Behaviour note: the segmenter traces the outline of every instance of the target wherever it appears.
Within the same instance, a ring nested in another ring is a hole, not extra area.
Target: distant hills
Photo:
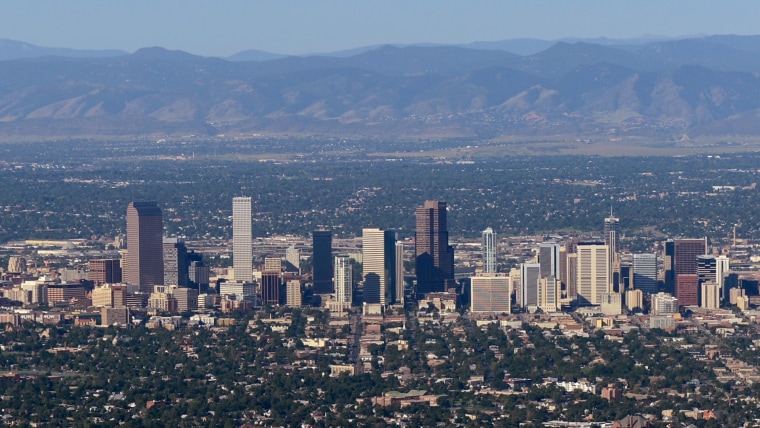
[[[157,47],[141,49],[133,53],[44,48],[9,40],[0,40],[0,136],[3,140],[45,138],[266,134],[356,136],[379,138],[439,137],[498,138],[521,136],[536,138],[555,136],[578,138],[593,135],[609,138],[644,138],[663,142],[702,136],[739,138],[760,134],[760,36],[707,36],[699,38],[573,41],[548,42],[530,39],[454,46],[427,45],[370,47],[349,52],[295,57],[253,50],[241,52],[228,58],[208,58]]]
[[[7,39],[0,39],[0,61],[7,60],[48,56],[73,57],[77,57],[81,58],[88,57],[106,57],[126,55],[127,52],[119,50],[82,50],[63,48],[54,48],[42,47],[19,41]]]

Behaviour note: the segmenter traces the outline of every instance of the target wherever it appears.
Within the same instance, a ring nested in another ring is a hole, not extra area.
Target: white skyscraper
[[[334,262],[334,278],[336,297],[336,301],[346,303],[352,303],[352,272],[349,256],[336,256]]]
[[[577,264],[576,273],[577,297],[579,305],[597,305],[601,304],[601,297],[603,293],[609,293],[611,290],[610,282],[609,247],[605,244],[601,242],[582,242],[577,245]]]
[[[482,243],[484,267],[483,268],[483,273],[496,273],[496,241],[495,243],[496,236],[492,228],[489,227],[482,232]]]
[[[298,273],[300,273],[300,251],[292,245],[286,249],[286,261],[291,265],[297,269]]]
[[[233,200],[233,255],[234,277],[236,281],[249,282],[253,282],[252,265],[252,242],[253,238],[252,233],[252,218],[251,197],[235,197]]]
[[[730,267],[730,261],[728,257],[724,255],[716,257],[716,282],[719,286],[721,299],[726,299],[725,286],[725,276],[729,273]]]
[[[559,280],[551,276],[550,277],[540,278],[538,288],[538,307],[545,312],[557,312],[560,307],[560,303],[559,300],[561,284]]]
[[[395,285],[396,271],[395,267],[396,257],[395,232],[374,228],[367,228],[362,230],[363,252],[363,271],[364,281],[363,294],[365,303],[378,303],[383,305],[390,304],[392,289]]]
[[[720,306],[720,288],[718,284],[714,282],[710,281],[701,284],[701,299],[700,306],[707,309],[718,309]]]

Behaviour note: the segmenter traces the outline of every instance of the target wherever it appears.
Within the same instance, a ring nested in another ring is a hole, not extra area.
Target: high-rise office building
[[[395,287],[394,303],[401,304],[405,304],[405,285],[404,274],[405,270],[404,267],[404,249],[403,242],[396,242],[395,247],[395,255],[396,259],[395,263],[396,271]]]
[[[666,240],[664,248],[664,286],[665,292],[673,294],[675,293],[675,240]]]
[[[292,245],[286,249],[286,254],[285,258],[286,262],[286,271],[294,271],[300,273],[300,251]]]
[[[520,271],[521,289],[519,305],[523,308],[529,308],[533,309],[537,308],[539,303],[538,296],[538,291],[540,276],[540,263],[522,263],[520,266]]]
[[[131,202],[127,209],[127,242],[128,250],[126,255],[127,259],[126,279],[128,283],[139,285],[141,291],[152,292],[155,285],[159,285],[164,282],[163,261],[163,235],[162,212],[155,202]]]
[[[253,256],[252,245],[253,241],[252,224],[252,205],[250,197],[235,197],[233,200],[233,264],[234,280],[244,282],[253,282]]]
[[[511,309],[510,288],[510,278],[507,276],[487,275],[471,277],[471,312],[510,313]]]
[[[538,291],[538,307],[545,312],[557,312],[561,306],[560,299],[560,288],[561,284],[559,280],[552,276],[539,278]]]
[[[675,283],[675,295],[679,302],[682,306],[695,305],[699,305],[698,265],[697,258],[707,253],[707,238],[701,238],[699,239],[674,239],[673,249],[672,266]],[[695,275],[697,278],[697,284],[693,285],[691,276],[683,281],[678,280],[680,275]]]
[[[509,272],[510,296],[514,295],[514,301],[516,305],[522,307],[522,303],[523,299],[522,295],[523,293],[521,283],[522,285],[521,274],[521,268],[512,267]]]
[[[313,241],[312,273],[314,294],[332,294],[334,291],[332,278],[333,272],[332,235],[332,231],[320,230],[312,233]]]
[[[364,228],[362,234],[362,241],[363,249],[362,253],[364,284],[363,293],[365,303],[378,303],[384,305],[392,303],[396,290],[396,245],[395,232],[374,228]]]
[[[302,304],[302,299],[301,284],[299,280],[287,280],[286,295],[286,305],[290,307],[300,307]]]
[[[209,286],[210,282],[210,267],[204,265],[203,261],[197,261],[195,260],[190,262],[190,265],[188,269],[188,278],[194,287],[196,286],[200,289],[203,289]]]
[[[705,237],[700,239],[678,239],[674,240],[674,271],[676,276],[682,274],[697,274],[697,257],[707,253],[707,241]]]
[[[276,306],[281,304],[281,295],[280,291],[281,283],[281,272],[271,272],[263,271],[261,278],[261,298],[262,304]]]
[[[657,277],[657,259],[656,254],[652,253],[633,254],[633,288],[641,291],[646,294],[655,294],[658,292]]]
[[[539,244],[539,248],[538,261],[540,265],[540,278],[546,278],[550,277],[559,278],[560,276],[560,248],[559,244],[552,242],[544,243]]]
[[[113,284],[122,283],[122,278],[121,259],[98,259],[89,261],[89,279],[93,282],[96,287],[106,283]]]
[[[697,255],[697,274],[698,274],[700,283],[709,282],[717,283],[717,260],[715,256],[707,254]]]
[[[579,242],[577,246],[577,265],[576,269],[577,301],[578,305],[597,305],[601,304],[601,294],[611,292],[610,285],[609,247],[602,242]]]
[[[566,281],[565,287],[566,291],[565,296],[565,300],[569,303],[577,300],[577,253],[566,253]]]
[[[353,284],[352,269],[349,257],[344,255],[335,256],[335,267],[334,278],[336,293],[336,301],[346,303],[352,303]]]
[[[446,203],[441,201],[425,201],[424,205],[416,209],[415,258],[415,268],[417,279],[417,294],[422,295],[432,292],[441,292],[454,285],[454,251],[448,242]]]
[[[699,293],[700,292],[699,285],[699,278],[697,274],[685,274],[676,275],[676,297],[681,306],[696,306],[700,304]]]
[[[164,275],[164,285],[176,285],[182,287],[187,287],[189,282],[188,267],[189,264],[187,248],[183,240],[176,238],[163,238],[163,245]]]
[[[604,243],[609,247],[608,256],[608,261],[611,283],[610,292],[617,288],[618,292],[621,288],[620,283],[620,278],[618,266],[616,262],[619,249],[620,219],[614,216],[611,207],[610,212],[610,216],[604,219]]]
[[[720,306],[720,289],[717,283],[710,281],[708,281],[701,284],[701,293],[700,306],[707,309],[718,309]]]
[[[483,273],[496,273],[496,236],[492,228],[488,227],[482,233],[483,264]]]
[[[730,267],[730,259],[724,255],[721,255],[716,258],[716,282],[719,286],[720,290],[721,300],[725,300],[726,296],[725,287],[725,281],[726,277],[729,273]]]
[[[610,213],[610,217],[604,218],[604,240],[605,244],[609,246],[610,253],[613,254],[619,251],[619,247],[620,219],[613,215],[611,209]]]

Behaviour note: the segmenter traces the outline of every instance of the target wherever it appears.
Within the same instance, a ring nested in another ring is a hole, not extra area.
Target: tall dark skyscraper
[[[700,239],[677,239],[667,241],[665,247],[666,253],[665,268],[666,291],[674,293],[679,300],[679,304],[684,305],[693,302],[692,296],[686,298],[688,303],[684,303],[681,299],[686,289],[689,293],[696,292],[696,304],[699,304],[698,291],[698,284],[693,292],[692,280],[691,275],[698,275],[698,264],[697,260],[698,256],[705,255],[707,251],[707,241],[705,237]],[[678,278],[683,275],[688,275],[682,280]]]
[[[314,294],[332,294],[334,290],[332,279],[333,271],[332,236],[332,231],[313,231],[313,253],[312,266],[313,288]]]
[[[448,242],[446,202],[438,201],[425,201],[424,205],[416,209],[416,225],[415,246],[417,286],[417,295],[423,295],[427,293],[445,291],[447,287],[454,285],[454,251]]]
[[[261,285],[261,294],[262,304],[276,306],[282,303],[281,289],[281,276],[280,272],[268,271],[262,272]]]
[[[705,237],[700,239],[676,239],[674,242],[675,246],[674,263],[674,270],[676,275],[687,274],[698,274],[697,269],[698,265],[697,260],[698,256],[705,255],[707,251],[707,241]]]
[[[95,286],[99,286],[106,283],[114,284],[122,282],[122,271],[119,259],[97,259],[89,261],[90,275],[90,280],[93,281]]]
[[[673,294],[675,293],[676,284],[675,273],[675,240],[667,240],[665,243],[664,272],[664,291]]]
[[[164,285],[176,285],[180,287],[187,287],[189,279],[188,276],[188,268],[189,264],[187,248],[183,240],[176,238],[164,238],[163,243],[164,277]]]
[[[154,285],[162,285],[164,280],[162,211],[155,202],[131,202],[127,209],[127,237],[126,282],[133,284],[139,284],[141,291],[152,292]]]

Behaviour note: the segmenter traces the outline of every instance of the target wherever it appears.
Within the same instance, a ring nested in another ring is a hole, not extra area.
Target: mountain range
[[[82,51],[38,47],[20,42],[0,40],[0,136],[3,140],[44,138],[115,137],[203,135],[318,135],[384,138],[418,138],[459,137],[487,139],[524,136],[533,138],[606,136],[623,139],[633,137],[664,141],[703,136],[738,139],[760,133],[760,36],[725,35],[677,39],[597,40],[548,42],[531,39],[475,43],[463,46],[420,45],[398,46],[386,45],[320,55],[287,56],[252,50],[221,59],[152,47],[129,53],[114,50]]]

